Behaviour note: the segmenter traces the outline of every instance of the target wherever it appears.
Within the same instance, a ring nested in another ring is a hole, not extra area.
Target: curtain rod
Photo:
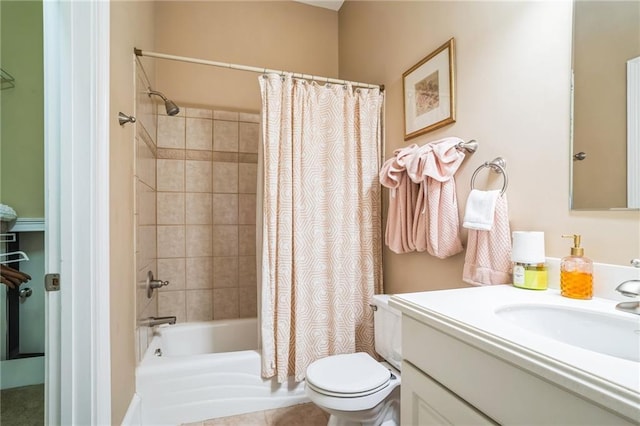
[[[143,56],[192,63],[204,65],[215,66],[225,68],[260,73],[276,73],[278,74],[289,73],[285,71],[272,69],[255,67],[243,65],[206,60],[180,56],[170,55],[156,52],[144,51],[140,49],[134,48],[134,52],[136,56]],[[360,87],[384,90],[384,85],[378,85],[344,80],[317,76],[300,73],[291,73],[296,78],[300,78],[308,80],[338,84],[349,84],[356,87]]]

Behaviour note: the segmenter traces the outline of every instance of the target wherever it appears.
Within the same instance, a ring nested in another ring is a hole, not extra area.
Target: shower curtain
[[[348,85],[321,85],[283,75],[261,75],[263,142],[264,155],[261,329],[262,339],[262,374],[264,378],[276,376],[281,384],[291,375],[298,381],[303,380],[307,366],[315,360],[329,355],[362,351],[374,354],[373,316],[369,303],[373,294],[382,291],[381,249],[380,187],[378,181],[382,132],[381,127],[383,95],[378,89],[354,89]]]

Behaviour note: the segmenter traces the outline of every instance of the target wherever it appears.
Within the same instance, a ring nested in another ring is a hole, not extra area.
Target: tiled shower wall
[[[136,319],[140,319],[157,315],[157,292],[151,298],[147,298],[146,285],[146,278],[149,271],[157,276],[156,241],[157,237],[156,226],[156,163],[157,148],[156,143],[156,131],[157,107],[153,99],[148,96],[146,92],[147,87],[151,86],[140,64],[136,61],[136,90],[135,113],[137,120],[135,124],[135,174],[134,178],[135,186],[135,220],[136,234],[135,238],[136,290]],[[149,327],[136,327],[137,343],[136,348],[138,360],[142,358],[152,334]]]
[[[158,315],[175,315],[178,322],[249,317],[257,317],[256,250],[256,189],[257,157],[259,138],[259,115],[198,108],[182,108],[178,116],[164,116],[162,108],[158,108],[157,127],[157,232],[158,279],[170,281],[170,285],[159,290]]]

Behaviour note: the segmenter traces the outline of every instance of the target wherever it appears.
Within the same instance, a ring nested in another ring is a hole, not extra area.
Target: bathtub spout
[[[167,316],[165,317],[150,317],[142,319],[138,322],[140,326],[146,326],[151,327],[163,324],[176,324],[176,316]]]

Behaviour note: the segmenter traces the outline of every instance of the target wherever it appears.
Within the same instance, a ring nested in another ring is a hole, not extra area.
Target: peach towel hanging
[[[400,254],[415,251],[412,229],[418,191],[418,185],[413,183],[406,172],[407,162],[411,160],[413,153],[419,148],[415,143],[407,147],[395,150],[394,156],[384,163],[379,174],[380,183],[390,189],[386,228],[385,233],[385,244],[394,252]]]
[[[496,199],[494,222],[492,229],[488,231],[469,229],[463,274],[463,281],[475,285],[491,285],[512,283],[511,262],[511,236],[508,213],[508,206],[506,193]]]
[[[454,176],[465,157],[465,153],[455,147],[464,140],[456,137],[448,137],[425,145],[414,152],[411,161],[407,166],[407,172],[412,181],[420,184],[413,221],[412,231],[415,248],[418,252],[426,251],[437,258],[446,258],[461,252],[463,248],[459,234],[459,220],[456,191]]]

